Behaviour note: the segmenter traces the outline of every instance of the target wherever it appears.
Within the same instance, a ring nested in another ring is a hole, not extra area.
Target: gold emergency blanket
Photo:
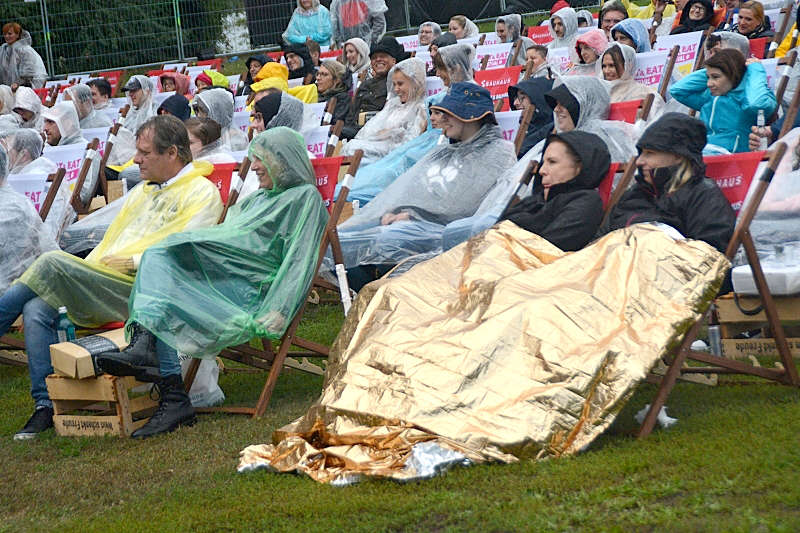
[[[493,461],[512,462],[524,457],[537,458],[576,453],[605,430],[655,362],[672,347],[712,301],[730,264],[723,256],[702,241],[678,241],[654,226],[640,225],[611,233],[577,253],[564,253],[541,238],[507,222],[395,278],[369,284],[360,294],[333,346],[322,394],[306,415],[273,433],[273,445],[252,445],[242,451],[239,472],[264,467],[282,472],[299,471],[321,482],[338,481],[361,474],[413,480],[418,472],[405,466],[415,442],[430,441],[459,452],[474,462]]]

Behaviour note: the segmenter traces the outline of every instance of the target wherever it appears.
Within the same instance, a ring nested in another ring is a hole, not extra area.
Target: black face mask
[[[657,168],[652,171],[653,184],[658,191],[662,190],[665,184],[676,175],[682,163],[678,163],[671,166]],[[644,175],[641,166],[638,170],[640,176],[644,179]]]

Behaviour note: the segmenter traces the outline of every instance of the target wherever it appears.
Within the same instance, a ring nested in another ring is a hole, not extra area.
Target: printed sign
[[[13,190],[27,197],[33,204],[38,213],[43,202],[44,203],[47,174],[12,174],[7,177],[8,183]]]
[[[509,85],[517,83],[523,66],[515,66],[513,67],[479,71],[475,71],[475,81],[490,92],[493,100],[505,99],[502,111],[507,111],[510,109],[507,96]]]
[[[514,111],[499,112],[495,114],[496,118],[504,139],[512,143],[515,141],[520,125],[522,111],[518,110]]]
[[[548,50],[547,61],[550,66],[558,72],[565,72],[571,64],[570,53],[568,47],[552,48]]]
[[[69,184],[70,190],[72,190],[78,178],[85,154],[86,145],[82,143],[63,146],[55,146],[45,145],[43,152],[43,156],[50,160],[60,168],[64,168],[66,172],[63,181]]]
[[[763,152],[745,152],[747,153],[703,157],[706,165],[706,175],[712,178],[717,184],[736,213],[741,209],[753,176],[763,156]]]
[[[240,112],[246,110],[247,99],[247,95],[237,96],[234,99],[234,112]]]
[[[475,58],[473,62],[473,69],[477,71],[480,67],[482,60],[485,56],[489,57],[486,68],[486,70],[496,69],[505,67],[514,43],[503,43],[499,44],[477,46]]]
[[[768,85],[771,90],[775,91],[777,80],[782,74],[777,71],[778,64],[779,58],[772,58],[760,61],[766,72]]]
[[[82,129],[81,133],[84,138],[90,141],[95,138],[97,138],[99,142],[97,150],[101,157],[103,156],[107,139],[108,138],[109,130],[108,128],[103,127],[101,128]]]
[[[317,188],[323,199],[325,205],[329,212],[332,210],[335,188],[338,181],[338,176],[343,157],[333,157],[331,158],[324,158],[316,159],[311,161],[316,178],[316,182]]]
[[[317,121],[318,125],[321,121],[325,112],[326,107],[328,102],[319,102],[321,103],[304,104],[312,109],[311,110],[315,116],[320,120]]]
[[[654,47],[655,50],[671,50],[676,44],[680,47],[677,59],[674,67],[683,74],[686,75],[692,71],[698,53],[703,32],[698,31],[683,34],[667,35],[659,36]]]
[[[307,146],[307,150],[313,154],[318,158],[324,157],[328,140],[329,126],[320,126],[302,132]]]
[[[231,126],[240,130],[246,134],[250,124],[250,111],[241,111],[239,112],[234,112],[233,118]]]
[[[426,96],[431,96],[439,93],[445,90],[444,82],[439,77],[435,76],[428,76],[426,79]]]
[[[553,40],[549,30],[549,26],[532,26],[528,28],[528,37],[538,44],[543,45],[547,44]]]
[[[426,65],[426,70],[429,70],[433,68],[433,61],[430,52],[424,51],[418,51],[415,56],[418,59],[425,61]]]
[[[668,60],[669,52],[664,50],[640,53],[636,54],[636,69],[634,73],[634,80],[639,83],[652,87],[658,87],[663,76]]]

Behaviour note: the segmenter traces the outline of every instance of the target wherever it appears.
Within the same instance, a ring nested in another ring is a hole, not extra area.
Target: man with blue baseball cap
[[[494,105],[488,90],[470,82],[459,82],[452,85],[449,92],[439,104],[430,107],[432,121],[440,127],[444,135],[449,138],[451,143],[470,139],[486,124],[497,124],[494,114]]]

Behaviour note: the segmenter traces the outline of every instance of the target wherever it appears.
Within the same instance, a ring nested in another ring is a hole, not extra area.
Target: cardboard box
[[[121,180],[112,180],[114,181],[109,181],[107,185],[108,189],[108,204],[119,198],[123,197],[123,185]]]
[[[68,342],[54,344],[50,346],[51,362],[55,372],[60,375],[77,379],[81,379],[95,376],[93,357],[104,352],[126,347],[128,343],[125,339],[124,327],[119,329],[110,331]]]

